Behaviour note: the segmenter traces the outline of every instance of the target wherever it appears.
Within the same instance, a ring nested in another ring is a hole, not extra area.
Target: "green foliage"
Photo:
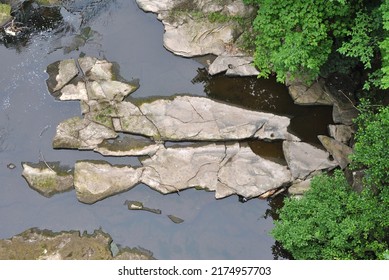
[[[311,189],[299,200],[291,198],[285,200],[285,205],[280,211],[280,220],[275,222],[275,227],[272,232],[275,239],[281,242],[284,248],[291,252],[294,258],[299,259],[371,259],[384,258],[387,254],[388,246],[387,242],[389,225],[389,208],[367,187],[360,195],[350,189],[344,175],[340,172],[335,172],[334,178],[323,174],[312,179]]]
[[[389,185],[389,107],[379,107],[376,113],[367,101],[362,100],[360,107],[361,113],[356,120],[358,126],[358,130],[355,137],[356,142],[352,159],[354,167],[367,167],[367,172],[366,181],[369,185],[373,185],[380,188]]]
[[[383,74],[380,83],[380,88],[389,88],[389,42],[383,29],[389,31],[389,0],[375,1],[351,0],[336,0],[328,1],[314,0],[308,1],[280,0],[243,0],[247,4],[257,5],[258,13],[253,23],[253,28],[255,32],[255,49],[254,62],[260,71],[260,77],[267,77],[272,73],[276,73],[279,81],[283,82],[286,78],[307,77],[307,82],[311,81],[319,75],[323,69],[327,72],[335,66],[341,66],[340,70],[349,69],[355,66],[354,61],[346,58],[355,58],[364,68],[367,73],[376,71],[382,67],[379,62],[381,55],[383,63],[382,69],[379,73]],[[335,57],[335,52],[341,55],[340,59],[351,63],[348,68],[344,63],[335,62],[331,64],[328,60]]]

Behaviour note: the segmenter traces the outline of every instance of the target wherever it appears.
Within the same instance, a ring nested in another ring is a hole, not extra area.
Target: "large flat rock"
[[[271,189],[278,188],[290,182],[291,176],[286,167],[265,159],[253,153],[249,147],[237,144],[220,144],[198,145],[183,147],[175,147],[157,150],[159,151],[151,157],[141,161],[144,168],[142,176],[142,182],[154,189],[162,193],[166,193],[177,192],[184,189],[194,187],[215,191],[215,198],[222,198],[234,194],[242,195],[247,198],[257,197]]]

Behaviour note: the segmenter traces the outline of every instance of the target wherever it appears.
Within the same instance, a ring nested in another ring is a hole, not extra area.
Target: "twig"
[[[47,167],[48,168],[55,173],[56,173],[48,164],[44,158],[43,153],[42,154],[41,150],[39,150],[40,155],[43,162],[44,162]]]

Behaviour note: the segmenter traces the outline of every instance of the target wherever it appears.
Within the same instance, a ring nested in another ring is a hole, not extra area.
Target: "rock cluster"
[[[209,67],[209,73],[213,75],[219,73],[224,72],[228,75],[251,76],[260,74],[252,64],[253,59],[238,47],[237,43],[244,30],[242,26],[238,22],[237,18],[248,18],[256,11],[250,6],[244,5],[243,0],[226,0],[222,1],[206,0],[193,0],[195,1],[181,0],[164,1],[156,0],[136,0],[138,5],[143,11],[156,13],[163,24],[165,29],[163,40],[165,48],[177,55],[185,57],[201,56],[211,54],[219,56]],[[214,14],[215,19],[211,20]]]
[[[129,190],[141,182],[163,194],[175,192],[194,187],[214,191],[216,199],[235,194],[246,199],[257,197],[265,197],[281,188],[310,177],[315,171],[334,168],[339,163],[329,159],[328,153],[301,141],[287,130],[291,119],[283,116],[248,110],[218,102],[203,97],[185,96],[174,96],[170,98],[152,98],[145,100],[123,99],[137,88],[126,82],[115,80],[113,64],[107,61],[89,57],[84,57],[76,60],[68,60],[56,62],[47,67],[48,77],[47,84],[50,92],[60,100],[80,100],[83,116],[68,119],[58,125],[53,141],[53,148],[66,149],[93,150],[107,156],[140,156],[140,166],[112,165],[105,161],[80,160],[75,165],[72,179],[79,201],[86,203],[93,203],[105,198]],[[245,142],[247,139],[282,140],[284,153],[288,166],[279,164],[255,154]],[[38,189],[37,179],[28,179],[29,183],[34,189]],[[46,169],[34,174],[38,177],[45,173],[54,176],[51,171]],[[24,165],[24,174],[28,174],[31,167]],[[176,145],[166,145],[167,142],[176,142]],[[53,177],[52,181],[58,182],[58,177]]]

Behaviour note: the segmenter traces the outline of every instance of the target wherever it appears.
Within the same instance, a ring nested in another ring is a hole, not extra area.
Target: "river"
[[[303,107],[294,105],[284,86],[272,80],[259,80],[255,78],[229,78],[222,75],[211,77],[204,72],[202,64],[195,60],[178,57],[164,49],[162,45],[163,27],[154,14],[143,13],[133,1],[123,0],[101,1],[84,0],[78,2],[79,8],[69,12],[62,11],[68,29],[61,24],[53,29],[36,32],[21,44],[0,44],[1,73],[0,77],[0,238],[8,238],[32,227],[56,231],[75,230],[91,232],[100,228],[109,234],[117,245],[132,247],[141,247],[151,251],[157,259],[270,259],[283,257],[269,233],[273,226],[274,211],[283,200],[264,200],[254,199],[241,204],[236,196],[215,200],[214,193],[192,189],[175,194],[162,195],[141,184],[129,191],[90,205],[79,203],[73,191],[46,198],[29,188],[22,176],[21,162],[56,161],[71,166],[79,159],[104,159],[112,163],[139,164],[136,158],[106,158],[94,152],[51,149],[57,123],[80,113],[79,102],[58,102],[48,93],[45,82],[47,75],[45,71],[47,65],[55,61],[67,58],[76,58],[82,53],[116,62],[120,65],[120,75],[129,80],[139,79],[140,87],[132,97],[166,96],[178,93],[207,96],[252,109],[292,116],[291,130],[305,141],[317,144],[316,134],[326,134],[326,125],[331,122],[331,110],[327,107]],[[254,152],[282,163],[281,143],[269,143],[253,140],[250,144]],[[125,200],[140,200],[148,207],[162,209],[162,215],[139,211],[129,211],[123,204]],[[90,27],[93,32],[86,42],[77,49],[70,51],[74,37],[83,27]],[[185,220],[183,224],[174,224],[168,219],[167,214],[173,214]],[[88,3],[95,11],[82,10],[83,3]],[[8,163],[16,164],[16,169],[8,169]],[[103,8],[98,6],[100,2],[108,2]],[[85,16],[80,28],[81,16]]]

